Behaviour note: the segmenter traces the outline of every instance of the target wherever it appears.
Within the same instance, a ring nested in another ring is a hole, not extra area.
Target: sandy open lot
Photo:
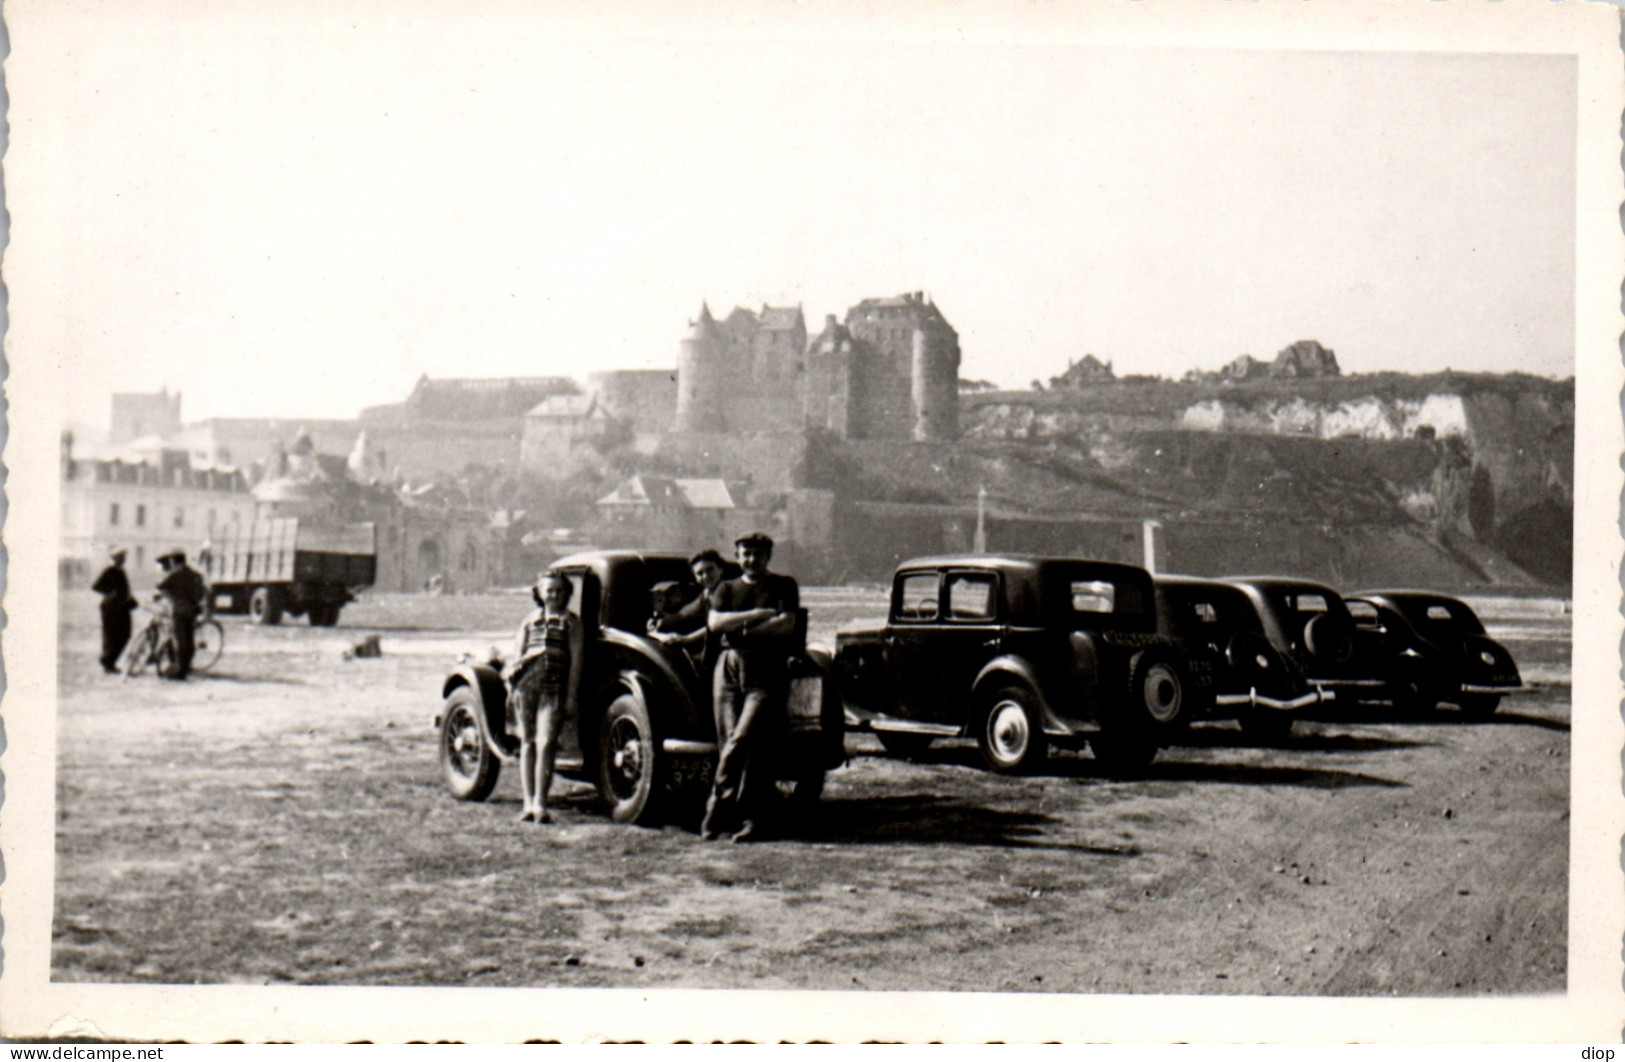
[[[1567,618],[1514,602],[1489,619],[1537,687],[1484,723],[1349,713],[1305,724],[1284,748],[1252,748],[1231,725],[1202,726],[1136,782],[1101,778],[1087,754],[1058,754],[1043,774],[1014,780],[983,773],[968,743],[944,743],[920,763],[885,759],[871,737],[849,736],[850,764],[832,774],[819,819],[801,837],[751,847],[701,843],[691,832],[616,827],[596,813],[591,790],[569,783],[555,828],[516,825],[517,777],[508,769],[491,803],[459,804],[440,788],[431,723],[441,676],[458,651],[500,640],[525,609],[522,597],[374,598],[347,611],[339,629],[255,628],[228,617],[226,654],[212,674],[185,684],[106,678],[97,671],[94,601],[71,592],[63,602],[53,973],[57,981],[448,985],[747,987],[1369,995],[1459,995],[1558,992],[1565,986],[1570,691]],[[818,632],[879,607],[875,590],[808,590]],[[383,635],[383,659],[345,661],[341,650],[367,631]]]

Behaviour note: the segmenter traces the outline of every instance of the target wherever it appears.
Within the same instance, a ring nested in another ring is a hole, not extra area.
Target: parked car
[[[680,554],[628,551],[596,551],[560,558],[548,570],[564,573],[574,588],[570,607],[585,623],[585,658],[575,725],[565,727],[556,769],[565,776],[594,783],[613,820],[640,825],[696,817],[705,798],[718,749],[710,677],[682,647],[663,644],[647,635],[652,587],[668,580],[697,593],[686,559]],[[442,705],[435,718],[443,780],[454,797],[472,801],[485,800],[495,788],[502,761],[518,756],[518,743],[505,732],[506,687],[495,662],[459,664],[442,682]],[[793,655],[789,718],[764,766],[773,772],[787,798],[802,804],[818,800],[826,771],[844,762],[844,723],[840,702],[827,678],[828,659],[807,651]]]
[[[852,728],[873,731],[893,754],[917,754],[938,737],[974,736],[986,766],[999,773],[1020,772],[1043,762],[1049,745],[1088,745],[1104,767],[1120,771],[1142,767],[1179,733],[1191,713],[1187,672],[1172,640],[1159,633],[1150,574],[1134,566],[1071,558],[969,555],[920,558],[905,562],[895,571],[888,619],[884,624],[843,628],[836,636],[834,675]]]
[[[1503,696],[1526,688],[1510,651],[1486,634],[1482,623],[1467,603],[1450,596],[1421,590],[1368,590],[1349,595],[1347,602],[1357,626],[1382,640],[1384,650],[1380,657],[1394,704],[1412,710],[1432,710],[1441,702],[1451,702],[1470,715],[1487,716],[1495,712]]]
[[[1309,684],[1299,666],[1271,644],[1253,599],[1241,588],[1218,581],[1186,576],[1159,575],[1155,577],[1159,631],[1176,640],[1188,663],[1194,696],[1200,700],[1192,715],[1237,719],[1248,736],[1274,741],[1289,735],[1297,710],[1334,700],[1335,692]]]
[[[1380,662],[1381,642],[1368,631],[1357,629],[1339,592],[1323,584],[1287,576],[1227,577],[1224,582],[1241,590],[1252,603],[1270,644],[1303,675],[1309,687],[1335,696],[1338,700],[1358,702],[1385,698],[1388,686]]]

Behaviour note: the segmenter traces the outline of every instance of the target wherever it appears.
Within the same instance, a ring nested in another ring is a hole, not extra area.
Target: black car
[[[904,562],[894,574],[889,616],[883,625],[844,628],[838,633],[833,668],[851,728],[874,731],[888,750],[901,755],[919,753],[937,737],[974,736],[989,769],[1016,773],[1044,760],[1049,745],[1087,744],[1109,770],[1141,768],[1180,733],[1192,708],[1186,667],[1172,639],[1159,634],[1151,575],[1139,567],[1075,558],[965,555],[921,558]]]
[[[705,797],[718,750],[710,676],[683,648],[654,640],[646,631],[652,608],[651,589],[665,581],[697,593],[685,556],[673,553],[597,551],[560,558],[548,570],[564,574],[574,586],[570,607],[584,622],[585,653],[575,725],[565,727],[556,769],[565,776],[593,783],[615,821],[642,824],[696,816]],[[519,743],[505,732],[506,685],[495,665],[465,662],[443,680],[443,703],[435,718],[442,776],[453,797],[482,801],[494,790],[502,760],[517,757]],[[844,722],[840,702],[827,678],[827,660],[809,651],[792,656],[788,717],[768,763],[789,799],[810,803],[821,795],[826,771],[844,762]]]
[[[1309,580],[1276,576],[1225,577],[1222,581],[1241,590],[1252,603],[1270,644],[1302,674],[1309,687],[1334,695],[1339,701],[1360,702],[1387,697],[1389,684],[1378,661],[1382,644],[1371,632],[1357,628],[1341,595],[1331,587]]]
[[[1193,714],[1237,719],[1246,733],[1260,739],[1279,739],[1290,733],[1297,710],[1334,700],[1335,692],[1310,684],[1297,664],[1271,644],[1253,599],[1242,588],[1210,579],[1159,574],[1155,580],[1160,631],[1179,642],[1193,679],[1193,694],[1204,702]]]
[[[1357,626],[1379,640],[1384,648],[1379,658],[1395,705],[1412,710],[1432,710],[1441,702],[1451,702],[1470,715],[1487,716],[1495,711],[1504,695],[1525,689],[1521,676],[1509,650],[1487,635],[1481,621],[1468,605],[1457,598],[1429,591],[1392,589],[1359,591],[1346,599]]]

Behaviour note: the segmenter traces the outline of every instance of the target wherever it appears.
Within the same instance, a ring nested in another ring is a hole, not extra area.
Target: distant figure
[[[91,588],[101,596],[100,609],[102,632],[102,651],[99,660],[105,673],[117,673],[117,663],[130,638],[132,630],[131,611],[137,607],[124,566],[128,551],[121,547],[114,547],[109,552],[110,563],[100,574]]]
[[[702,839],[715,839],[737,821],[736,843],[760,839],[766,795],[760,768],[762,752],[785,716],[789,682],[788,663],[792,651],[799,607],[799,587],[793,578],[768,571],[774,541],[758,531],[735,541],[736,558],[742,569],[742,577],[720,584],[711,600],[707,628],[722,638],[724,647],[713,674],[716,733],[721,746],[712,792],[701,828]]]
[[[580,620],[567,609],[574,589],[567,577],[557,573],[544,573],[531,591],[538,608],[519,626],[512,661],[503,671],[511,689],[507,703],[511,733],[516,726],[521,745],[521,773],[525,805],[518,819],[524,822],[547,823],[552,820],[545,806],[552,780],[558,745],[566,721],[575,715],[584,648],[584,632]]]
[[[198,572],[187,565],[184,551],[176,548],[158,559],[166,574],[157,587],[159,594],[169,601],[175,651],[175,660],[168,677],[183,681],[189,676],[195,649],[195,629],[207,592],[203,578]]]

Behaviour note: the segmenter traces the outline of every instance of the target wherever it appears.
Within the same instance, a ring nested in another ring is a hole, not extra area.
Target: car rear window
[[[1380,619],[1376,608],[1368,602],[1360,601],[1348,601],[1346,604],[1351,617],[1357,625],[1368,627],[1380,626]]]
[[[1070,583],[1071,605],[1073,611],[1085,613],[1110,613],[1115,611],[1116,595],[1116,588],[1113,583],[1102,580],[1091,580],[1085,581],[1075,580]]]
[[[1474,633],[1483,633],[1483,626],[1471,609],[1463,603],[1434,600],[1409,603],[1405,611],[1413,623],[1433,625],[1452,628]]]
[[[1051,584],[1047,595],[1051,603],[1048,607],[1071,624],[1084,627],[1101,624],[1114,628],[1133,627],[1149,624],[1154,626],[1149,583],[1143,584],[1131,578],[1116,578],[1107,573],[1081,572]]]
[[[1288,599],[1290,606],[1296,611],[1306,613],[1320,613],[1329,611],[1330,607],[1326,597],[1318,593],[1305,592],[1289,595]]]
[[[1221,627],[1228,631],[1257,631],[1261,629],[1255,608],[1244,594],[1231,588],[1215,585],[1167,583],[1157,590],[1176,629],[1187,631]]]

